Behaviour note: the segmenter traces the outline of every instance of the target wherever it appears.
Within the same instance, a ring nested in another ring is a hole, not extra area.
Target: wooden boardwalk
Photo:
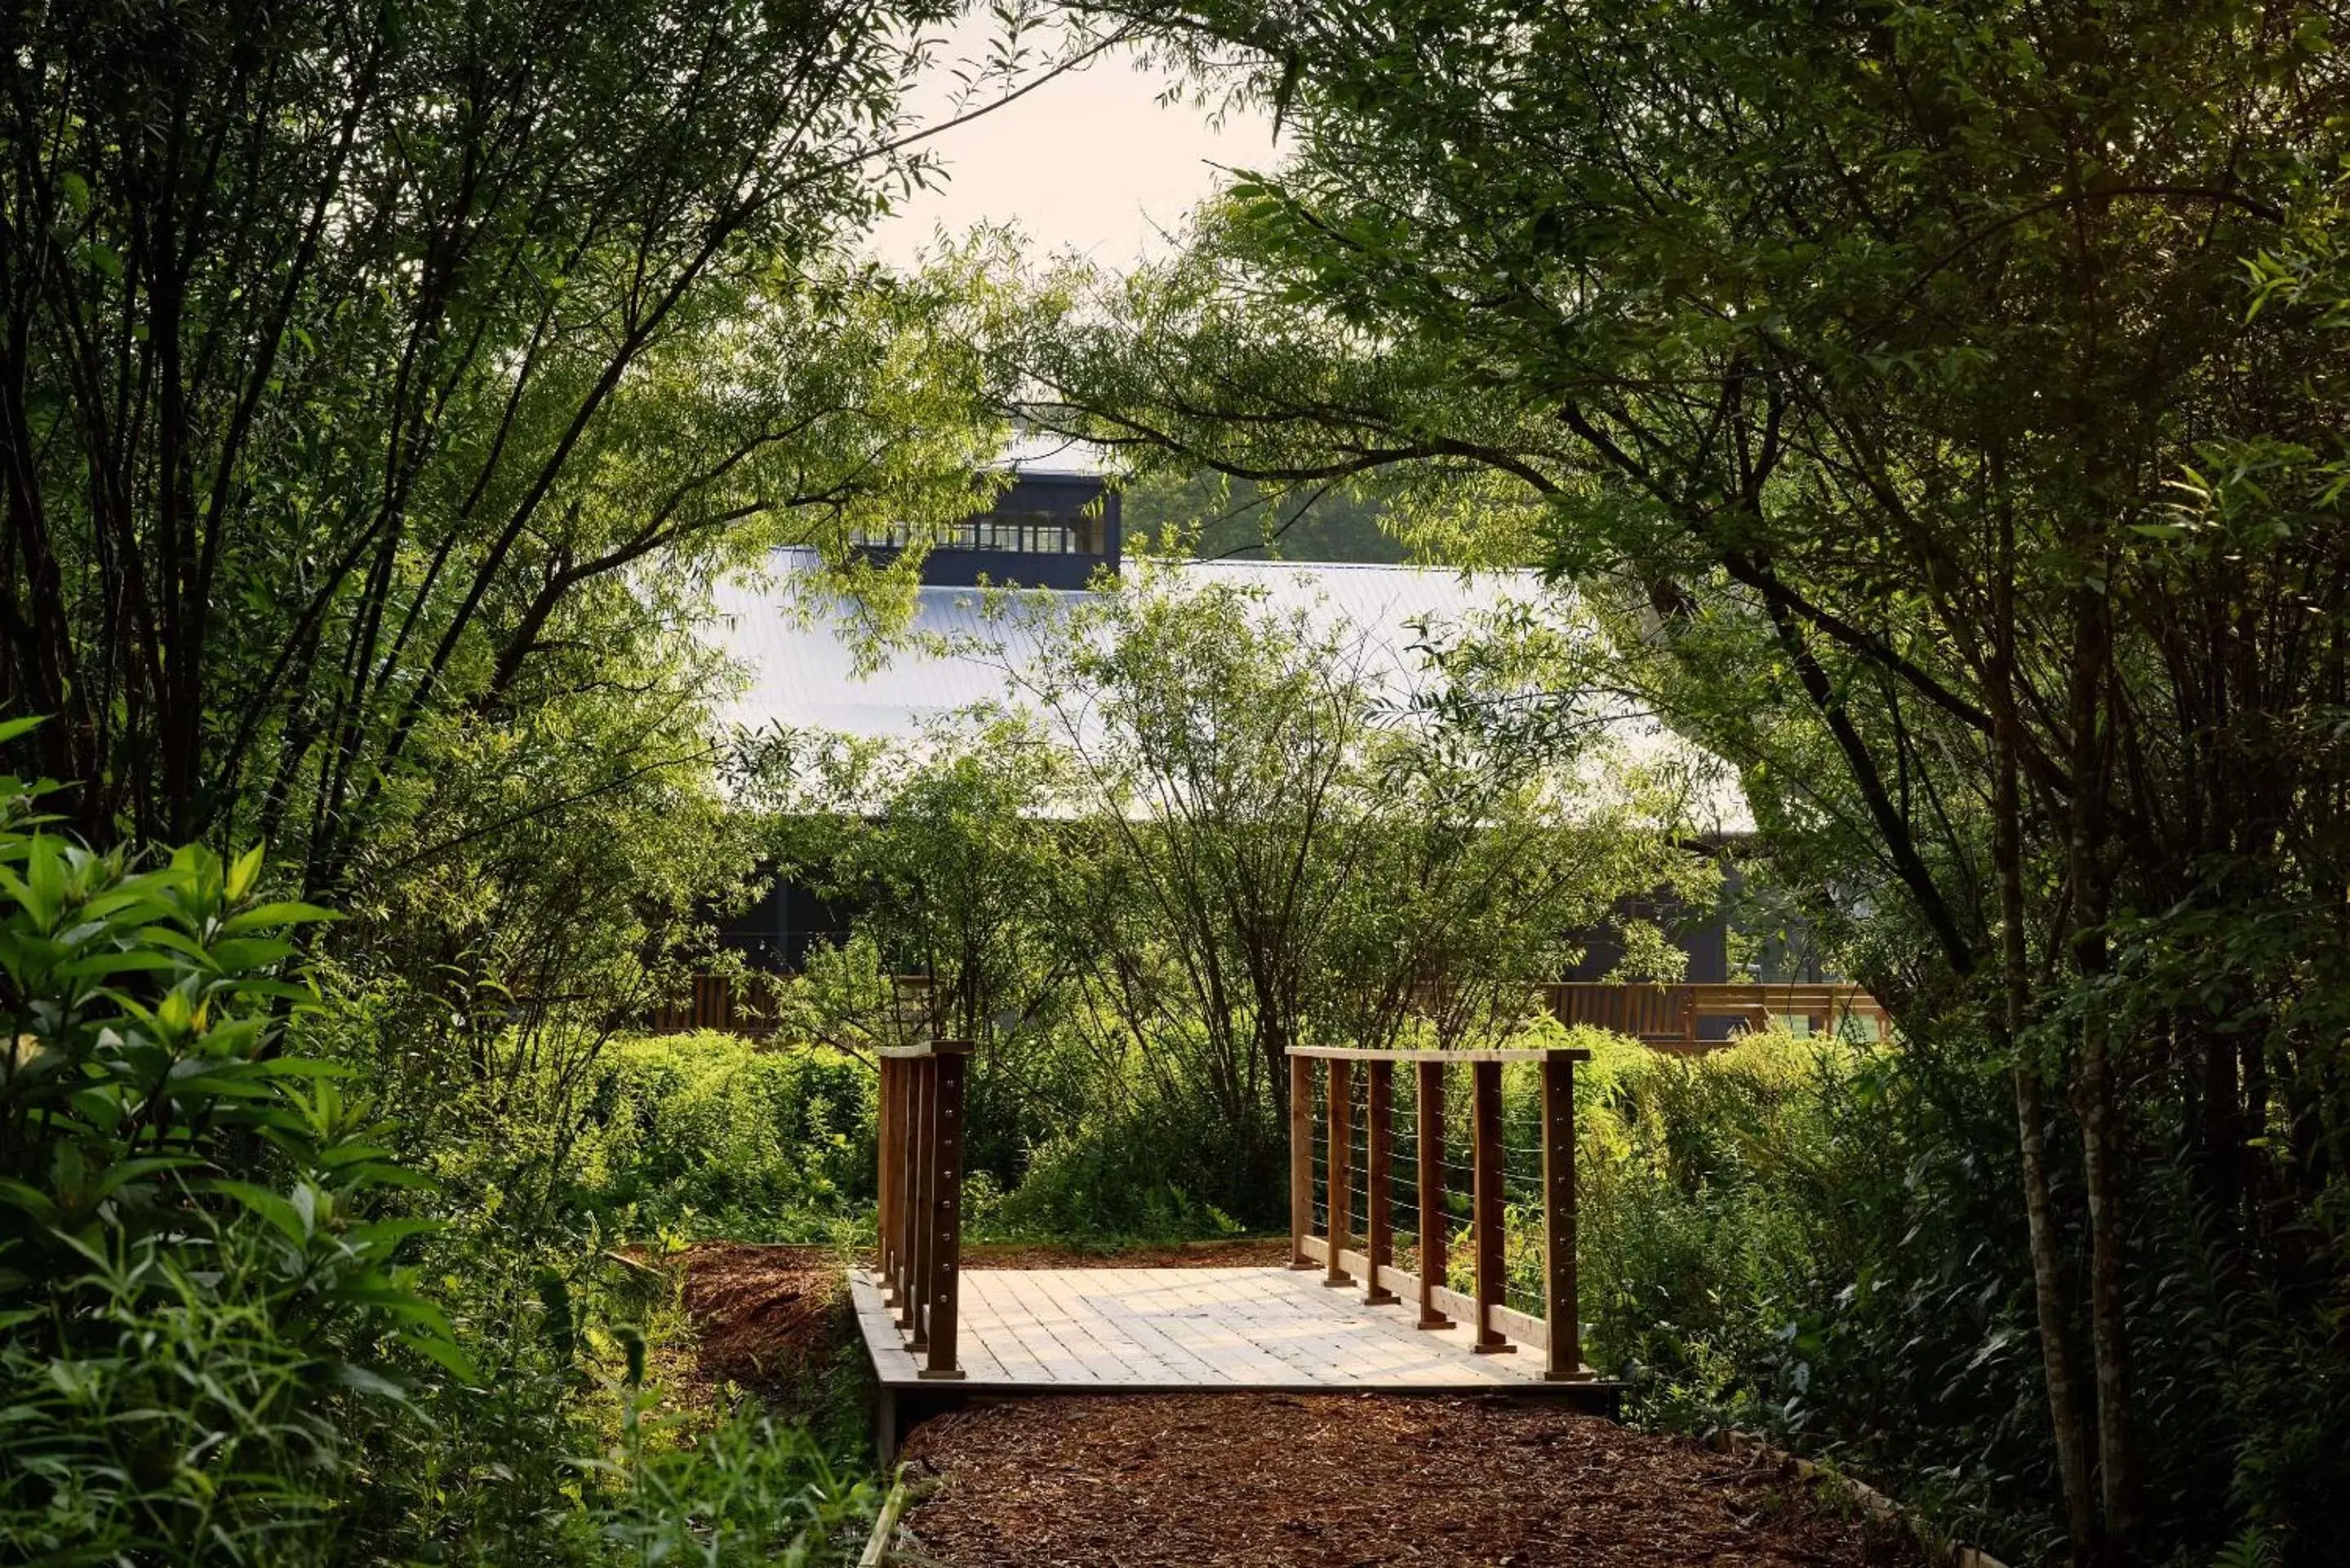
[[[1359,1288],[1326,1288],[1319,1272],[1259,1268],[965,1270],[960,1286],[962,1379],[949,1386],[967,1393],[1154,1392],[1341,1390],[1422,1393],[1542,1393],[1587,1386],[1544,1383],[1539,1354],[1478,1355],[1468,1325],[1419,1331],[1409,1305],[1367,1306]],[[872,1274],[859,1270],[851,1281],[859,1327],[883,1388],[939,1391],[942,1385],[923,1379]]]
[[[1582,1049],[1386,1052],[1303,1046],[1290,1051],[1291,1241],[1288,1268],[967,1270],[960,1266],[966,1042],[938,1040],[881,1050],[877,1268],[853,1277],[854,1307],[879,1385],[877,1428],[886,1459],[902,1426],[967,1398],[1065,1393],[1334,1392],[1409,1394],[1552,1394],[1611,1411],[1621,1390],[1579,1362],[1573,1080]],[[1540,1313],[1509,1306],[1503,1069],[1533,1068],[1539,1085]],[[1450,1179],[1444,1075],[1453,1065],[1467,1068],[1469,1191]],[[1408,1160],[1397,1147],[1399,1065],[1413,1094],[1402,1126],[1411,1146]],[[1410,1256],[1427,1277],[1398,1268],[1398,1216],[1412,1228]],[[1473,1289],[1450,1288],[1456,1231]],[[1454,1196],[1470,1198],[1467,1225],[1456,1226],[1450,1211]],[[1350,1198],[1317,1217],[1316,1189]],[[1416,1193],[1409,1210],[1397,1200],[1398,1174]],[[1316,1097],[1328,1130],[1316,1137]]]

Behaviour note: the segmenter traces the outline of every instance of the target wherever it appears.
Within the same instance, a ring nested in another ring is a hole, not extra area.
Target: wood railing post
[[[910,1331],[910,1348],[918,1353],[928,1350],[926,1308],[929,1301],[931,1231],[927,1220],[934,1199],[932,1179],[935,1167],[934,1058],[909,1058],[912,1093],[909,1134],[911,1153],[909,1203],[907,1208],[910,1262],[907,1288],[901,1308],[901,1325]]]
[[[1424,1057],[1415,1063],[1417,1080],[1415,1114],[1419,1220],[1418,1260],[1419,1294],[1418,1327],[1429,1329],[1449,1328],[1452,1320],[1436,1309],[1433,1292],[1448,1283],[1447,1212],[1443,1155],[1444,1135],[1444,1063]]]
[[[1328,1062],[1327,1150],[1326,1162],[1328,1251],[1325,1284],[1338,1288],[1352,1282],[1340,1260],[1350,1229],[1351,1192],[1351,1064],[1340,1058]]]
[[[1392,1265],[1392,1199],[1391,1189],[1393,1063],[1386,1061],[1367,1062],[1367,1184],[1365,1305],[1390,1304],[1398,1298],[1380,1282],[1380,1269]]]
[[[910,1062],[895,1061],[892,1190],[892,1216],[894,1304],[902,1309],[910,1283],[912,1138],[911,1131],[913,1076]]]
[[[881,1060],[888,1073],[884,1083],[890,1119],[887,1127],[885,1156],[890,1172],[884,1227],[890,1240],[884,1262],[888,1303],[894,1310],[902,1303],[904,1287],[906,1155],[907,1081],[903,1064],[885,1055]]]
[[[1472,1064],[1472,1157],[1473,1182],[1472,1232],[1475,1264],[1474,1296],[1477,1311],[1472,1349],[1479,1354],[1501,1354],[1515,1350],[1495,1324],[1495,1309],[1504,1303],[1505,1263],[1503,1228],[1501,1063],[1479,1060]]]
[[[959,1297],[960,1199],[962,1165],[966,1049],[961,1043],[941,1043],[931,1062],[933,1083],[931,1202],[924,1224],[930,1235],[926,1315],[928,1362],[917,1374],[922,1379],[958,1379],[965,1376],[956,1364]]]
[[[1289,1059],[1289,1102],[1291,1249],[1288,1267],[1295,1271],[1314,1268],[1305,1251],[1305,1242],[1312,1229],[1312,1183],[1313,1176],[1312,1120],[1313,1058],[1294,1054]]]
[[[1581,1363],[1576,1268],[1577,1202],[1573,1074],[1575,1058],[1563,1051],[1547,1055],[1542,1064],[1545,1269],[1544,1313],[1547,1345],[1544,1377],[1550,1381],[1578,1380],[1588,1376]]]

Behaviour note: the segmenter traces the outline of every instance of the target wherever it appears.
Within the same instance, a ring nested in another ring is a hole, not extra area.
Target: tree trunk
[[[2063,1254],[2046,1163],[2047,1112],[2041,1070],[2025,1057],[2024,1033],[2029,1010],[2027,934],[2022,877],[2022,827],[2013,669],[2012,516],[2003,522],[1995,592],[1995,639],[1991,670],[1996,758],[1994,783],[1994,850],[2001,916],[2002,997],[1999,1016],[2011,1063],[2037,1322],[2041,1335],[2044,1385],[2063,1488],[2071,1561],[2080,1566],[2091,1561],[2096,1532],[2070,1315],[2064,1300]]]
[[[2051,1198],[2045,1150],[2046,1110],[2041,1076],[2035,1068],[2019,1058],[2012,1067],[2034,1289],[2036,1316],[2042,1343],[2043,1376],[2064,1499],[2071,1562],[2087,1565],[2095,1557],[2096,1528],[2089,1477],[2087,1436],[2083,1428],[2071,1327],[2064,1301],[2061,1247]]]
[[[2110,717],[2104,706],[2109,630],[2105,595],[2085,585],[2074,594],[2074,645],[2069,706],[2075,784],[2069,838],[2069,870],[2077,918],[2071,948],[2074,970],[2085,994],[2076,1082],[2091,1240],[2090,1322],[2096,1395],[2100,1495],[2105,1528],[2101,1561],[2114,1568],[2136,1561],[2138,1487],[2130,1407],[2128,1337],[2124,1291],[2126,1241],[2122,1212],[2122,1174],[2108,1026],[2103,1000],[2095,991],[2109,967],[2104,812],[2109,774]]]

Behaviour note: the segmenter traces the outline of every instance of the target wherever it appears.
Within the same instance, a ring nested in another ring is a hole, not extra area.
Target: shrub
[[[1580,1282],[1587,1361],[1634,1382],[1633,1412],[1643,1420],[1687,1429],[1726,1424],[1771,1431],[1794,1446],[1858,1467],[1960,1532],[2022,1554],[2036,1548],[2038,1522],[2012,1511],[2020,1475],[2037,1475],[2045,1417],[2037,1407],[2038,1352],[2014,1223],[2013,1174],[1972,1152],[1996,1144],[2001,1085],[1958,1092],[1897,1049],[1794,1039],[1773,1032],[1698,1059],[1665,1056],[1626,1043],[1599,1053],[1579,1099]]]
[[[1031,1150],[1023,1179],[995,1208],[992,1230],[1008,1238],[1153,1241],[1186,1239],[1237,1231],[1242,1227],[1215,1197],[1239,1209],[1246,1195],[1233,1196],[1222,1177],[1233,1161],[1217,1157],[1217,1146],[1231,1142],[1221,1120],[1203,1111],[1199,1116],[1122,1116],[1102,1112],[1088,1116]]]
[[[375,1561],[605,1564],[687,1560],[713,1564],[838,1561],[872,1508],[871,1486],[754,1414],[650,1414],[640,1324],[674,1310],[659,1273],[613,1258],[592,1215],[563,1203],[505,1201],[522,1167],[576,1168],[562,1135],[539,1127],[462,1148],[455,1116],[417,1151],[452,1187],[439,1194],[387,1150],[400,1137],[347,1088],[354,1071],[291,1049],[361,1027],[288,974],[296,956],[286,930],[326,911],[258,898],[259,852],[228,864],[196,847],[149,865],[128,852],[100,854],[44,831],[30,789],[0,777],[0,1006],[9,1028],[0,1063],[0,1547],[10,1560],[225,1564]],[[736,1210],[825,1202],[837,1146],[810,1133],[859,1117],[855,1076],[747,1061],[729,1078],[681,1068],[629,1088],[625,1052],[615,1104],[629,1106],[622,1159],[650,1162],[625,1178],[685,1213],[721,1192],[712,1168],[750,1156],[757,1179],[733,1192]],[[740,1106],[744,1085],[773,1121],[761,1142]],[[422,1295],[401,1248],[415,1251],[441,1302]]]
[[[294,950],[286,930],[325,911],[257,900],[258,850],[227,866],[203,848],[183,848],[151,869],[44,832],[32,789],[0,779],[0,999],[11,1045],[0,1057],[0,1538],[67,1555],[167,1562],[303,1562],[323,1553],[353,1439],[390,1412],[385,1359],[400,1348],[455,1371],[465,1366],[441,1313],[410,1288],[392,1254],[416,1226],[369,1216],[370,1189],[409,1179],[380,1147],[368,1106],[340,1092],[333,1068],[281,1051],[286,1016],[316,1004],[311,991],[279,975]]]
[[[870,1224],[856,1205],[871,1198],[874,1186],[874,1078],[868,1066],[824,1047],[761,1046],[727,1034],[699,1033],[621,1041],[605,1053],[573,1176],[580,1205],[616,1233],[643,1239],[806,1241],[835,1239]]]

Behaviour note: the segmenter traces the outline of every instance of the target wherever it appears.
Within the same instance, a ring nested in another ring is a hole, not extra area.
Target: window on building
[[[935,542],[938,547],[1036,555],[1101,554],[1100,524],[1097,519],[1034,512],[1015,514],[992,514],[964,520],[949,527]],[[912,530],[899,524],[859,535],[858,543],[870,546],[901,548],[912,543]]]

